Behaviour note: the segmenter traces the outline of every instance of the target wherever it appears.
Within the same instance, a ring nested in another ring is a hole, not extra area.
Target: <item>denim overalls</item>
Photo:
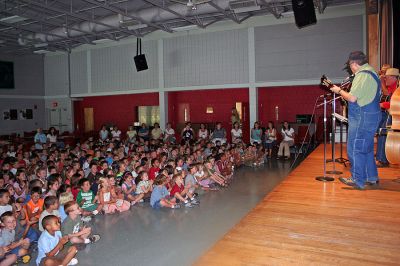
[[[364,106],[360,107],[357,102],[349,102],[349,113],[348,118],[349,124],[348,133],[347,152],[351,165],[351,177],[357,186],[363,188],[366,181],[372,182],[378,180],[378,175],[377,168],[374,156],[374,136],[378,128],[381,118],[381,110],[379,105],[381,92],[381,84],[379,79],[374,72],[363,70],[359,72],[365,72],[371,74],[377,83],[377,89],[376,94],[372,102]]]

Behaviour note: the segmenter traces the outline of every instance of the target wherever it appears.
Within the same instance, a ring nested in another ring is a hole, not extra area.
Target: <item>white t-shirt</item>
[[[49,134],[46,136],[50,143],[56,143],[57,141],[57,135],[53,135]]]
[[[115,138],[119,139],[121,134],[121,131],[120,130],[114,131],[116,130],[112,130],[111,133],[113,138]]]
[[[201,128],[198,132],[198,137],[202,139],[204,139],[208,138],[208,130],[204,129],[206,130],[202,131]]]
[[[170,128],[171,129],[166,128],[168,129],[165,129],[165,139],[171,136],[174,136],[175,134],[175,133],[174,129]]]
[[[233,128],[231,131],[231,134],[233,138],[241,138],[242,136],[242,130],[240,128],[236,130],[236,129]]]
[[[281,131],[284,138],[282,139],[285,141],[294,141],[294,138],[293,137],[289,137],[289,136],[293,136],[294,132],[294,130],[295,129],[291,128],[288,130],[284,130],[283,127]]]

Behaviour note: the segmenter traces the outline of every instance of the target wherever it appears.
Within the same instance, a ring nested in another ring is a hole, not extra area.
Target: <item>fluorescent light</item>
[[[48,50],[41,49],[39,50],[34,50],[33,53],[38,54],[43,54],[51,52]]]
[[[36,48],[46,47],[49,45],[46,43],[36,43],[38,44],[34,44],[35,49]]]
[[[14,16],[5,17],[1,18],[0,20],[1,22],[10,23],[8,24],[16,23],[22,21],[27,20],[27,18],[16,15],[12,15]]]
[[[136,24],[138,25],[133,25],[127,26],[127,29],[130,30],[135,30],[143,28],[145,28],[149,25],[145,24]]]
[[[110,39],[103,38],[105,39],[98,39],[93,41],[93,43],[97,44],[108,43],[108,42],[112,42],[112,40]]]
[[[196,29],[200,28],[196,25],[186,25],[188,26],[184,26],[172,28],[172,30],[176,32],[183,31],[187,31]]]

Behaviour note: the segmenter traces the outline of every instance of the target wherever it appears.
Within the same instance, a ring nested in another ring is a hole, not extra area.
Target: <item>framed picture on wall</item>
[[[33,119],[33,110],[31,109],[25,109],[26,117],[26,119],[30,120]]]
[[[19,119],[22,120],[29,120],[33,119],[33,110],[31,109],[23,109],[19,110]]]
[[[22,120],[26,120],[26,111],[25,110],[27,109],[23,109],[19,110],[19,119]]]
[[[10,109],[10,120],[18,120],[18,110],[16,109]]]
[[[11,119],[10,114],[10,110],[3,110],[3,120],[10,120]]]

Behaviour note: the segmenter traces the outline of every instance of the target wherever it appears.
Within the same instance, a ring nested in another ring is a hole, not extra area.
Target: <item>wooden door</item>
[[[84,108],[84,131],[85,133],[88,132],[94,131],[94,112],[93,108]]]

